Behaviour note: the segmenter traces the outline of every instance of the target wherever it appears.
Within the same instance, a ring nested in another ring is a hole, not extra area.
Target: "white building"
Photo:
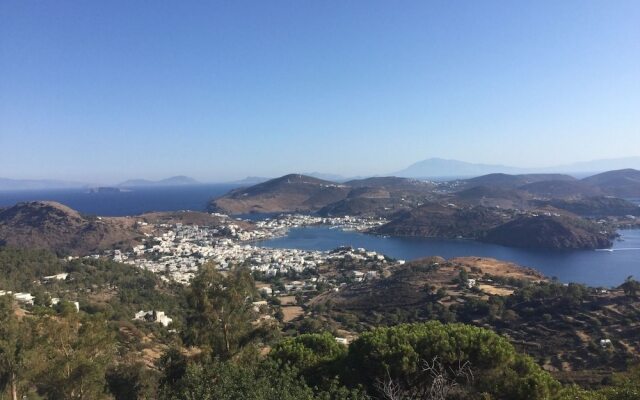
[[[34,304],[34,296],[33,296],[29,293],[16,293],[15,292],[14,297],[19,303],[25,304],[32,305]]]
[[[172,318],[170,318],[166,315],[164,311],[144,311],[142,310],[134,315],[134,320],[142,320],[159,323],[166,327],[172,322]]]
[[[47,281],[56,280],[66,280],[68,276],[68,273],[61,273],[59,274],[48,276],[43,277],[43,280]]]

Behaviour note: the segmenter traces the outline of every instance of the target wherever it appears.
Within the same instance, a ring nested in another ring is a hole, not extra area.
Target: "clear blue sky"
[[[132,177],[159,178],[183,173],[206,181],[313,171],[351,175],[391,173],[423,158],[436,157],[522,166],[544,166],[591,159],[640,155],[640,1],[538,1],[223,1],[62,1],[3,0],[0,4],[0,176],[19,178],[62,178],[106,183]]]

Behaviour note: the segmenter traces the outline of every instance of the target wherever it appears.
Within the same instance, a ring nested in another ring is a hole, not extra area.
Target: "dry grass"
[[[281,304],[281,305],[286,306],[296,305],[297,302],[296,301],[295,296],[283,296],[279,297]]]
[[[538,272],[532,269],[523,267],[513,263],[490,258],[468,257],[458,257],[450,260],[451,262],[462,266],[470,270],[472,267],[479,268],[483,274],[487,274],[495,276],[513,278],[535,282],[546,280],[544,276]]]
[[[302,307],[296,306],[285,306],[281,308],[284,316],[283,319],[284,322],[289,322],[303,315],[304,313]]]
[[[504,296],[508,296],[514,293],[514,290],[494,286],[486,284],[479,284],[479,289],[486,293],[493,295]]]

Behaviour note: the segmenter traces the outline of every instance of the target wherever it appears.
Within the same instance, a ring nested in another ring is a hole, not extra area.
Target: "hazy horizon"
[[[402,170],[378,174],[346,175],[334,172],[318,171],[302,171],[294,169],[283,172],[276,175],[262,175],[258,173],[226,179],[219,179],[195,176],[187,174],[171,174],[164,176],[150,177],[133,173],[129,176],[115,180],[101,180],[95,179],[77,180],[62,178],[52,178],[48,176],[41,176],[25,178],[19,178],[8,176],[0,176],[0,179],[9,179],[19,181],[47,181],[74,184],[101,186],[116,186],[139,180],[152,182],[182,177],[195,179],[197,184],[233,184],[246,180],[250,182],[255,179],[271,179],[290,174],[301,174],[313,176],[331,181],[340,181],[350,179],[360,179],[370,177],[395,176],[421,178],[448,179],[466,178],[494,173],[520,174],[537,173],[557,173],[573,175],[577,178],[581,178],[606,171],[631,168],[640,170],[640,156],[615,159],[603,159],[557,165],[552,165],[536,167],[521,167],[517,165],[468,163],[462,160],[444,159],[436,157],[417,161],[406,166],[409,167],[430,161],[469,164],[469,166],[488,167],[496,167],[474,173],[457,173],[453,171],[445,173],[436,173],[413,176],[402,174]]]
[[[582,161],[637,156],[640,142],[640,7],[639,1],[496,2],[405,2],[401,6],[386,2],[239,2],[210,4],[113,2],[71,2],[39,3],[11,0],[0,3],[0,177],[23,179],[55,179],[111,183],[133,178],[159,179],[182,174],[204,181],[229,181],[251,176],[273,177],[292,172],[320,172],[346,176],[385,175],[431,157],[528,168],[561,165]]]

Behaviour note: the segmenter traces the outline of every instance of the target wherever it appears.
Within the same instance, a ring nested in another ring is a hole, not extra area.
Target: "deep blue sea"
[[[610,287],[620,285],[630,274],[640,279],[640,230],[620,230],[621,240],[616,241],[611,251],[576,250],[566,251],[531,250],[508,247],[465,240],[448,240],[444,239],[383,237],[343,231],[326,227],[306,227],[291,229],[288,236],[256,243],[260,246],[278,248],[295,248],[309,250],[330,250],[340,246],[361,247],[388,255],[395,258],[409,260],[429,256],[440,256],[447,258],[462,256],[471,256],[488,257],[514,262],[520,265],[537,269],[548,277],[556,277],[563,282],[576,282],[596,286]]]
[[[117,216],[134,215],[152,211],[167,211],[184,210],[203,211],[210,199],[224,194],[239,185],[223,184],[203,184],[169,187],[135,187],[127,191],[110,193],[106,192],[92,193],[85,189],[71,189],[0,192],[0,207],[13,205],[21,201],[50,200],[56,201],[66,205],[82,213],[105,216]]]

